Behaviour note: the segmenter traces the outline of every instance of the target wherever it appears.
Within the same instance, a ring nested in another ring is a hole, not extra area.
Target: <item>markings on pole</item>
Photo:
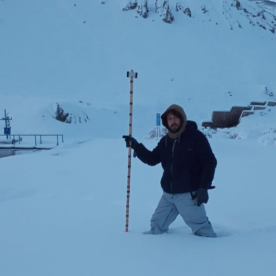
[[[128,232],[128,228],[129,224],[128,225],[129,217],[129,208],[130,188],[130,184],[131,164],[131,142],[130,145],[128,149],[128,167],[127,186],[127,194],[126,211],[126,215],[125,232]],[[129,120],[129,136],[132,137],[132,118],[133,110],[132,112],[133,104],[133,79],[136,78],[137,78],[138,74],[132,70],[127,72],[127,77],[130,78],[130,101]]]

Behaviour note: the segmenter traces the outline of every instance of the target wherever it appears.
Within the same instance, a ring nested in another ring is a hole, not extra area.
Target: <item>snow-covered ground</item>
[[[64,134],[64,143],[51,150],[19,155],[0,159],[1,172],[0,191],[0,276],[35,276],[118,275],[145,276],[173,274],[243,276],[275,275],[276,267],[275,172],[276,150],[276,107],[271,107],[244,118],[236,128],[215,130],[203,130],[200,123],[211,120],[213,110],[229,110],[234,105],[248,105],[252,101],[276,101],[275,61],[276,57],[276,34],[249,23],[245,16],[231,7],[231,1],[212,0],[186,1],[194,12],[194,17],[190,18],[181,13],[175,13],[175,22],[166,25],[153,10],[154,2],[149,0],[151,10],[147,19],[140,18],[135,11],[121,11],[128,1],[111,0],[101,1],[76,0],[30,1],[14,1],[2,0],[0,6],[0,113],[6,109],[11,119],[12,134]],[[182,105],[189,119],[197,122],[199,128],[206,133],[218,161],[214,184],[217,189],[210,191],[210,200],[206,206],[208,215],[218,235],[217,240],[193,236],[180,217],[172,226],[169,233],[158,236],[143,235],[142,232],[149,229],[149,221],[162,192],[159,183],[162,171],[160,166],[150,167],[143,164],[137,159],[132,159],[129,232],[125,233],[125,216],[127,173],[127,150],[121,135],[128,134],[129,106],[129,80],[125,75],[131,68],[138,72],[138,78],[134,80],[133,136],[152,150],[159,138],[149,139],[149,132],[155,128],[155,116],[173,103]],[[71,115],[72,123],[67,125],[54,119],[57,103]],[[240,1],[248,10],[257,9],[253,2]],[[198,7],[204,4],[210,12],[204,14]],[[243,28],[238,27],[237,20]]]
[[[274,217],[276,211],[275,194],[275,164],[276,148],[271,146],[262,146],[254,141],[217,139],[210,141],[218,161],[218,166],[214,184],[217,188],[210,192],[210,201],[206,206],[209,216],[219,237],[215,239],[202,238],[193,236],[180,218],[173,224],[169,233],[159,236],[142,235],[142,232],[149,229],[149,221],[161,194],[159,183],[161,172],[160,167],[148,167],[133,159],[131,187],[129,232],[125,234],[125,214],[127,167],[127,151],[118,132],[118,139],[98,139],[77,145],[60,147],[50,151],[0,159],[2,172],[0,200],[1,234],[0,269],[1,275],[104,275],[116,274],[138,276],[143,275],[161,275],[185,273],[199,275],[206,273],[214,275],[273,275],[276,268],[275,260],[276,248],[276,223]],[[142,141],[151,149],[157,141]]]

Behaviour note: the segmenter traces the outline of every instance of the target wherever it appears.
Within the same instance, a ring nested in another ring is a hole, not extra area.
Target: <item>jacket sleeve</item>
[[[217,161],[209,143],[208,140],[202,132],[198,131],[197,132],[196,145],[195,149],[198,157],[200,161],[201,169],[200,189],[201,188],[206,188],[206,189],[210,188],[214,177],[215,171],[217,165]]]
[[[159,149],[159,144],[151,151],[146,148],[141,142],[138,147],[135,152],[136,152],[137,157],[144,163],[149,165],[152,166],[156,165],[161,162],[160,158]]]

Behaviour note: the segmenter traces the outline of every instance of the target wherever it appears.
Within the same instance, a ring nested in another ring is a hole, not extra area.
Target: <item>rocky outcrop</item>
[[[90,120],[88,116],[84,110],[82,101],[81,101],[77,104],[78,103],[71,104],[73,103],[62,103],[62,107],[61,108],[61,104],[57,103],[53,105],[52,106],[52,117],[61,122],[69,124],[77,124],[86,123]]]
[[[125,8],[123,8],[123,11],[126,11],[136,9],[138,4],[136,0],[132,1],[129,1],[127,4]]]
[[[55,114],[55,119],[61,122],[70,123],[72,122],[72,120],[68,113],[63,110],[63,107],[62,109],[58,103],[57,104]]]
[[[217,12],[221,13],[221,17],[224,22],[214,22],[212,16],[214,9],[213,3],[206,1],[203,6],[202,3],[191,2],[187,5],[186,1],[182,0],[129,0],[123,11],[135,10],[142,18],[148,18],[150,12],[154,12],[159,15],[162,20],[167,23],[172,23],[175,19],[175,13],[185,15],[192,18],[200,17],[203,22],[209,22],[210,25],[214,23],[218,25],[221,23],[229,25],[230,30],[234,30],[236,28],[243,29],[249,25],[255,26],[265,31],[269,31],[275,35],[276,29],[276,14],[266,9],[258,2],[251,2],[247,0],[221,0],[222,4],[217,7],[215,7]],[[275,4],[275,12],[276,10],[276,2]]]
[[[174,19],[174,17],[171,9],[169,3],[169,1],[163,1],[163,4],[161,6],[157,7],[157,11],[161,17],[164,22],[168,23],[172,23]],[[156,0],[157,3],[158,0]]]
[[[146,18],[148,17],[148,13],[149,11],[148,6],[148,2],[147,0],[143,0],[137,7],[137,12],[141,17]]]

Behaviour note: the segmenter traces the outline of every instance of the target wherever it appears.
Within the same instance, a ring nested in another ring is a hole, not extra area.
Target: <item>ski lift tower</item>
[[[4,134],[5,135],[6,135],[7,140],[10,137],[11,133],[10,119],[11,120],[13,119],[9,117],[8,117],[6,112],[6,108],[4,111],[4,113],[5,117],[0,120],[4,120],[5,121]]]

